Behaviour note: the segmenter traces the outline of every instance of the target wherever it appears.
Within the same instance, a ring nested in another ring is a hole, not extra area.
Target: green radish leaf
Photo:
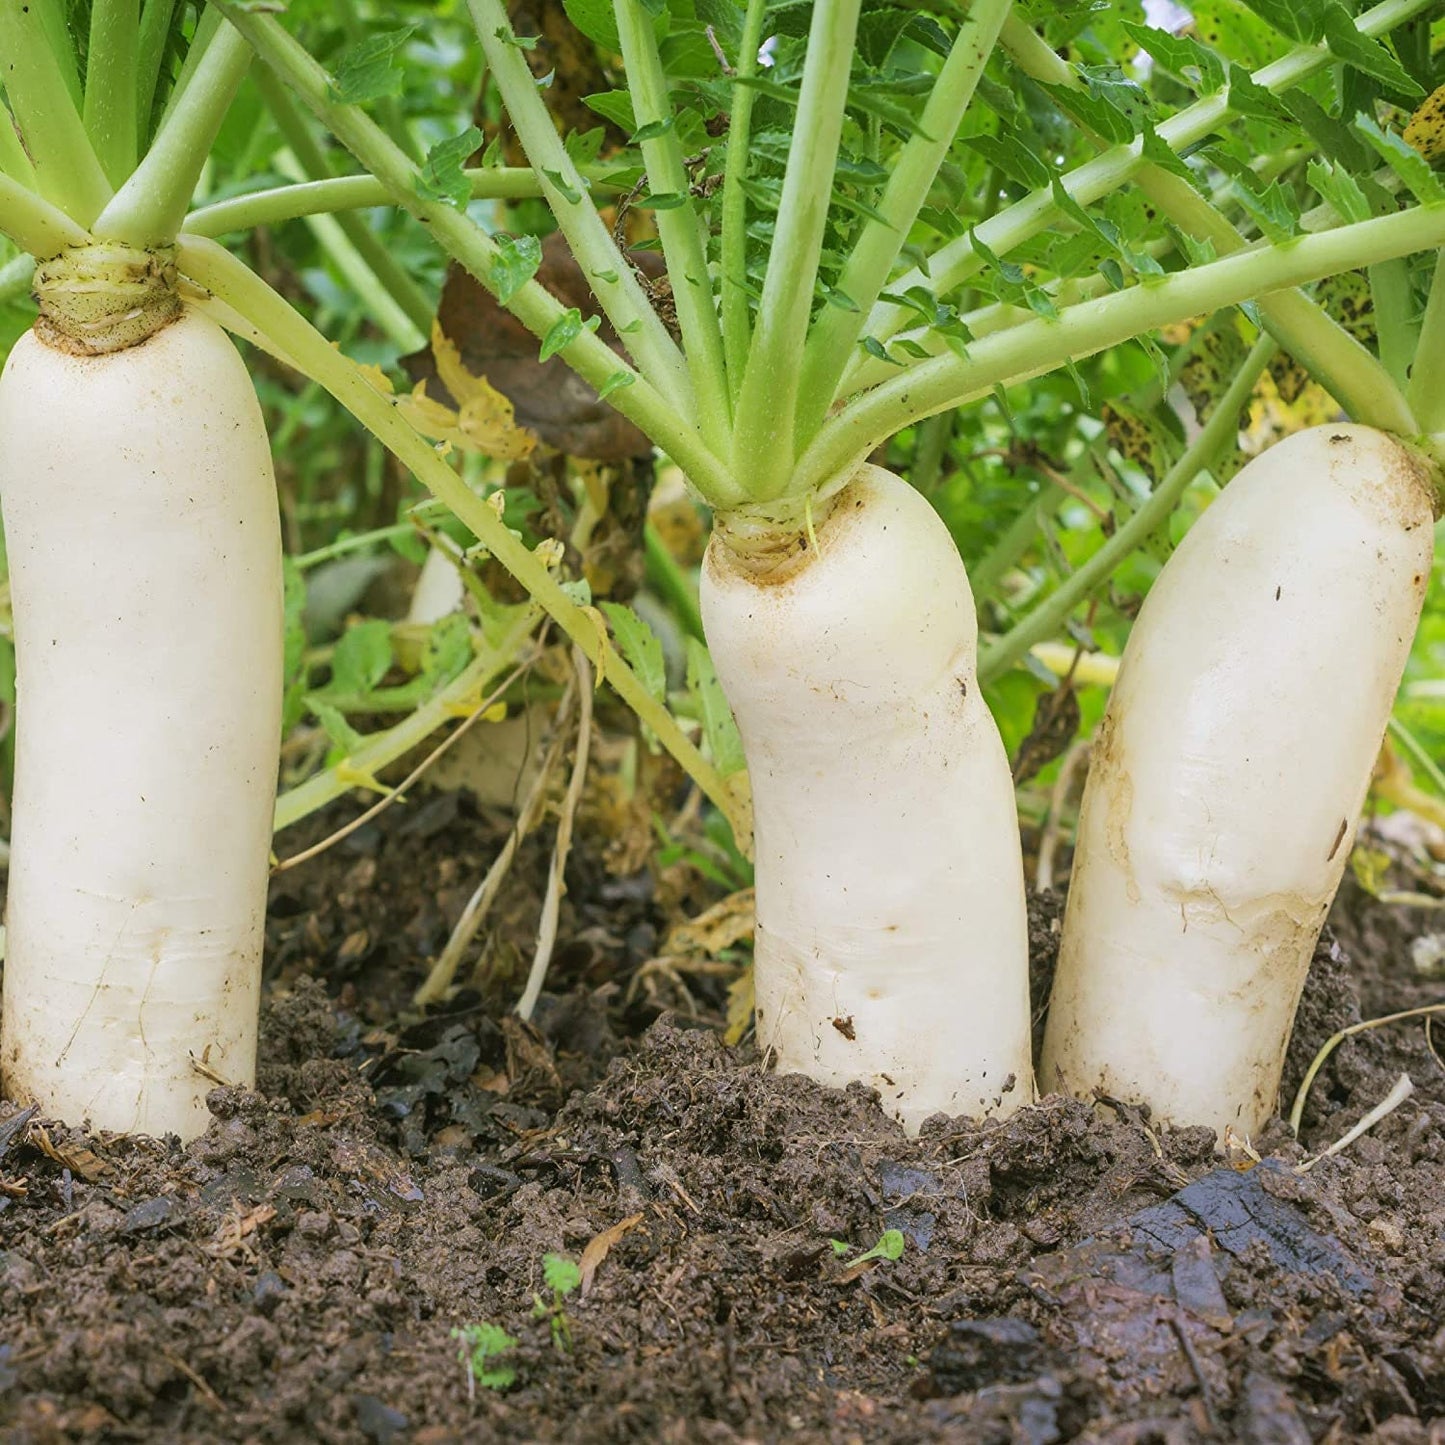
[[[635,374],[625,370],[619,370],[607,377],[598,391],[599,400],[604,399],[612,393],[620,388],[633,385],[636,379]]]
[[[1281,103],[1270,91],[1257,84],[1249,72],[1241,66],[1232,64],[1229,68],[1229,102],[1231,109],[1241,116],[1271,122],[1277,121],[1281,111]]]
[[[1381,81],[1393,91],[1412,99],[1422,99],[1426,92],[1409,74],[1383,42],[1360,32],[1343,4],[1334,3],[1324,12],[1323,35],[1330,52],[1347,64]]]
[[[1297,232],[1299,216],[1292,198],[1279,181],[1273,181],[1265,191],[1258,191],[1237,177],[1234,182],[1235,192],[1244,208],[1254,219],[1265,236],[1272,241],[1285,241]]]
[[[1359,185],[1343,166],[1313,160],[1308,163],[1306,173],[1308,183],[1324,201],[1334,207],[1345,222],[1352,223],[1370,219],[1372,212],[1370,205]]]
[[[364,744],[365,738],[350,726],[343,714],[318,694],[310,694],[307,699],[307,706],[335,745],[342,757],[353,756]]]
[[[331,661],[331,679],[325,691],[334,695],[355,695],[369,691],[379,684],[391,667],[393,660],[390,623],[379,619],[370,619],[348,629],[337,642]]]
[[[1445,188],[1436,177],[1428,162],[1399,136],[1382,130],[1372,117],[1362,112],[1356,115],[1354,127],[1379,154],[1422,204],[1430,204],[1445,199]]]
[[[611,122],[624,132],[631,133],[635,128],[635,117],[630,94],[622,89],[593,94],[583,97],[583,103],[596,113]],[[610,3],[606,6],[610,14]]]
[[[666,701],[666,680],[664,656],[661,642],[646,621],[631,608],[614,602],[603,601],[599,605],[608,620],[620,651],[650,695],[659,702]]]
[[[981,135],[967,137],[965,144],[1011,179],[1031,190],[1041,189],[1049,185],[1053,173],[1028,146],[1012,135],[1006,133],[998,136]]]
[[[329,89],[330,97],[341,104],[358,105],[401,94],[404,82],[404,74],[399,64],[400,53],[417,26],[409,25],[397,30],[369,36],[350,47],[339,57]]]
[[[547,180],[569,204],[575,205],[581,203],[582,195],[567,179],[560,171],[549,169],[543,169],[542,174]]]
[[[1281,103],[1315,142],[1323,154],[1329,156],[1337,169],[1341,166],[1360,172],[1366,172],[1372,165],[1369,149],[1344,121],[1330,114],[1304,90],[1293,90],[1280,95]]]
[[[563,350],[579,337],[583,329],[583,324],[579,309],[574,307],[568,309],[552,324],[543,340],[540,348],[539,359],[545,361]]]
[[[1066,114],[1073,114],[1088,128],[1112,144],[1126,143],[1134,138],[1135,128],[1122,113],[1107,101],[1091,95],[1087,91],[1061,85],[1040,84],[1040,88],[1051,97]]]
[[[669,116],[647,123],[636,130],[631,139],[633,144],[640,144],[660,137],[668,133],[674,127],[674,118]]]
[[[1323,28],[1323,7],[1318,0],[1306,0],[1305,4],[1297,0],[1245,0],[1247,7],[1281,34],[1297,41],[1311,41],[1319,39]]]
[[[428,631],[422,653],[420,679],[425,682],[427,694],[451,682],[463,671],[473,656],[471,624],[462,612],[454,612],[437,620]]]
[[[687,203],[688,196],[682,193],[663,193],[648,193],[633,203],[638,209],[651,209],[657,211],[679,209]]]
[[[577,1264],[564,1256],[550,1253],[543,1257],[543,1274],[546,1285],[556,1294],[564,1297],[575,1291],[581,1285],[581,1271]]]
[[[620,53],[621,45],[614,13],[612,0],[564,0],[564,10],[572,25],[584,35],[605,50],[615,54]]]
[[[542,255],[540,239],[531,235],[504,238],[498,245],[496,258],[492,264],[491,279],[498,301],[505,306],[525,284],[533,278],[540,266]]]
[[[905,364],[891,356],[880,341],[871,335],[863,337],[859,344],[870,357],[892,365],[901,366]]]
[[[704,731],[716,766],[722,775],[727,776],[742,770],[746,765],[740,736],[708,651],[697,639],[690,637],[687,642],[687,686],[696,699],[702,719]]]
[[[1162,169],[1187,181],[1197,190],[1203,190],[1201,179],[1182,157],[1160,137],[1153,125],[1146,123],[1143,130],[1142,151],[1144,158]]]
[[[443,202],[463,211],[470,200],[470,183],[464,172],[465,161],[482,143],[482,134],[473,125],[459,135],[437,143],[428,153],[417,183],[417,192],[423,199]]]
[[[605,127],[597,126],[585,131],[570,131],[564,140],[564,149],[574,165],[580,168],[591,165],[597,161],[606,138]]]
[[[530,51],[535,49],[539,40],[539,36],[519,36],[506,27],[499,27],[495,32],[496,38],[512,48],[524,51]]]
[[[1187,82],[1197,81],[1200,95],[1212,94],[1222,88],[1225,82],[1224,64],[1213,51],[1188,35],[1177,35],[1122,19],[1119,27],[1161,66]]]

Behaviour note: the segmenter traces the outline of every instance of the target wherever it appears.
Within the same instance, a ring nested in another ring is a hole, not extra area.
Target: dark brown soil
[[[260,1091],[216,1090],[211,1129],[190,1147],[47,1127],[0,1103],[0,1440],[239,1441],[1055,1442],[1445,1442],[1445,1077],[1417,1019],[1357,1036],[1337,1051],[1313,1088],[1301,1148],[1278,1123],[1258,1145],[1264,1162],[1217,1157],[1208,1130],[1152,1132],[1142,1118],[1104,1120],[1057,1097],[987,1127],[943,1121],[908,1141],[861,1090],[839,1093],[761,1071],[755,1055],[657,1010],[633,984],[669,920],[646,873],[617,879],[578,853],[552,986],[535,1031],[500,1022],[503,981],[485,979],[441,1014],[407,1024],[406,999],[497,842],[497,824],[446,798],[383,822],[275,885]],[[1323,1039],[1346,1023],[1440,998],[1445,989],[1416,973],[1409,944],[1443,916],[1379,903],[1351,884],[1317,960],[1290,1058],[1289,1093]],[[508,1389],[469,1388],[453,1329],[500,1324],[518,1343],[495,1363],[515,1374]],[[1303,1175],[1293,1169],[1380,1101],[1403,1071],[1417,1092],[1373,1131]],[[534,926],[539,850],[502,903],[493,957]],[[590,1284],[561,1301],[565,1321],[535,1317],[548,1253],[588,1264]],[[1048,979],[1059,902],[1035,900],[1036,985]],[[702,1017],[722,1009],[725,979],[702,976],[676,992]],[[854,1262],[889,1230],[904,1234],[901,1257]]]

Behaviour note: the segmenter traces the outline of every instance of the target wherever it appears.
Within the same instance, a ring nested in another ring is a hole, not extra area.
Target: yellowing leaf
[[[730,984],[728,992],[727,1025],[724,1034],[724,1042],[729,1046],[736,1046],[741,1040],[752,1020],[754,1009],[754,983],[752,966],[748,965]]]
[[[1434,91],[1413,114],[1403,133],[1403,139],[1433,165],[1445,156],[1445,85]]]
[[[434,321],[432,333],[432,349],[441,382],[457,403],[456,411],[427,395],[425,380],[419,382],[410,395],[398,400],[398,407],[423,435],[504,460],[516,460],[529,456],[536,446],[537,436],[516,424],[513,404],[484,378],[472,375],[461,361],[460,352]]]
[[[349,787],[359,787],[384,795],[390,790],[379,783],[372,771],[364,767],[360,767],[347,760],[338,764],[335,769],[337,781]]]
[[[664,945],[664,954],[701,954],[714,955],[753,935],[755,927],[755,891],[750,887],[733,893],[712,906],[697,917],[672,929]]]
[[[605,677],[608,657],[613,650],[606,620],[598,608],[589,605],[582,608],[597,631],[599,647],[594,663],[596,671],[594,691],[601,690]]]
[[[371,386],[384,396],[391,396],[394,391],[393,384],[381,367],[375,364],[358,364],[358,369]]]

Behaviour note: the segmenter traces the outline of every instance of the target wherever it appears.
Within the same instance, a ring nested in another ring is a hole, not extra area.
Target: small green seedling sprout
[[[904,1234],[899,1229],[887,1229],[872,1248],[851,1261],[850,1268],[878,1259],[895,1261],[903,1255],[906,1240]],[[839,1260],[849,1253],[852,1246],[845,1241],[837,1239],[829,1239],[835,1255]]]
[[[500,1326],[492,1323],[483,1323],[454,1328],[450,1336],[460,1342],[459,1359],[466,1370],[469,1400],[475,1400],[476,1386],[495,1391],[504,1391],[516,1382],[516,1371],[511,1365],[495,1363],[498,1357],[512,1350],[518,1342]]]
[[[534,1318],[548,1320],[554,1346],[560,1353],[570,1353],[572,1346],[570,1320],[565,1309],[564,1300],[581,1286],[582,1277],[579,1265],[564,1256],[550,1253],[543,1256],[543,1275],[547,1289],[551,1291],[550,1302],[540,1293],[534,1293]]]

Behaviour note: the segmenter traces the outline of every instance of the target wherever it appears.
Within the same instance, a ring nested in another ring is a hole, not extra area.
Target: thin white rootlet
[[[0,381],[0,495],[8,544],[17,645],[18,733],[0,1063],[4,1092],[73,1123],[189,1138],[208,1122],[203,1098],[216,1080],[253,1081],[262,934],[280,716],[282,617],[279,525],[268,441],[247,370],[224,331],[189,313],[137,348],[96,358],[70,357],[26,335],[14,347]]]
[[[948,531],[920,494],[886,470],[864,467],[819,530],[819,553],[784,581],[758,584],[715,538],[703,569],[702,604],[709,646],[741,731],[751,774],[756,821],[757,927],[755,968],[758,1040],[776,1053],[778,1067],[840,1086],[858,1079],[878,1089],[885,1107],[913,1130],[931,1113],[1003,1114],[1032,1099],[1025,901],[1013,788],[1003,746],[975,679],[977,625],[965,571]]]
[[[1351,850],[1354,829],[1423,604],[1434,550],[1430,494],[1415,461],[1393,438],[1364,427],[1333,424],[1295,434],[1248,464],[1194,526],[1155,584],[1131,633],[1115,689],[1093,750],[1041,1070],[1044,1087],[1150,1104],[1156,1118],[1253,1134],[1273,1112],[1288,1035],[1317,936]]]

